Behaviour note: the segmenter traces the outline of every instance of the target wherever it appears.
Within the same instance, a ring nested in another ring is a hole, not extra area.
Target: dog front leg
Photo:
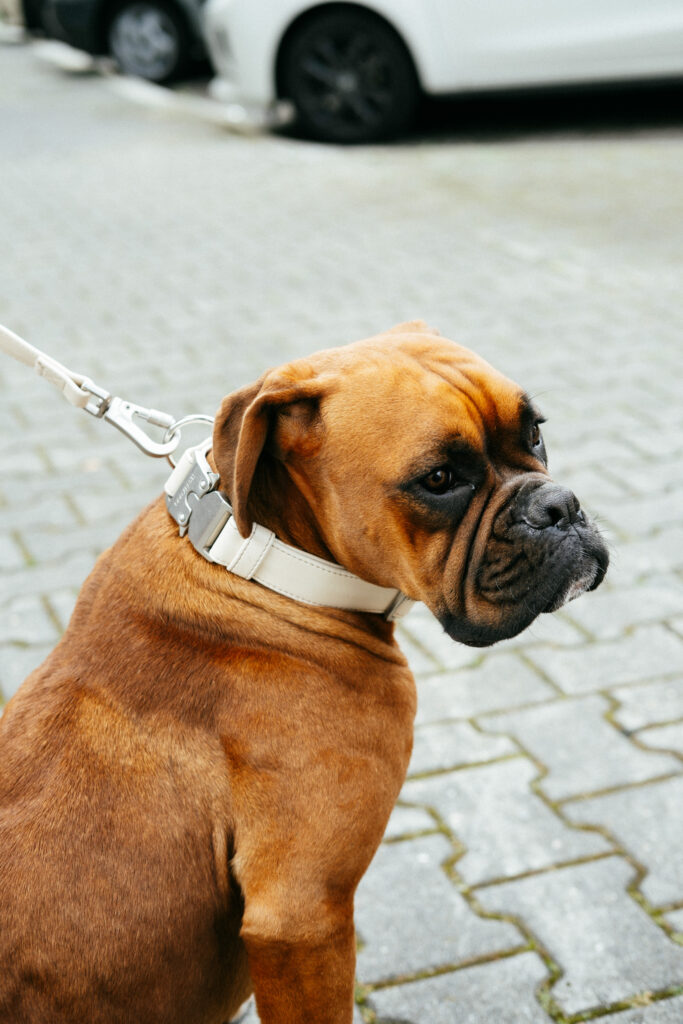
[[[306,936],[304,928],[298,937],[284,934],[280,937],[260,936],[252,931],[243,931],[257,1007],[262,1024],[351,1024],[353,1015],[355,964],[355,934],[352,914],[334,929],[314,928],[316,935]],[[320,910],[313,905],[309,910],[310,918],[315,920]]]

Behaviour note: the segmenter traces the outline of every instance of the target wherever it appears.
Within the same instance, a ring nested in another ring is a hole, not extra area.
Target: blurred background
[[[680,857],[683,738],[683,345],[681,332],[683,7],[673,0],[564,2],[324,4],[312,11],[292,1],[158,0],[113,5],[87,0],[0,0],[0,322],[118,396],[179,415],[214,412],[223,396],[271,366],[420,316],[521,382],[544,412],[551,472],[597,516],[612,545],[612,566],[604,587],[483,654],[451,643],[422,607],[400,625],[400,639],[418,678],[420,706],[411,774],[384,844],[359,893],[359,1021],[501,1024],[606,1020],[613,1024],[679,1024],[683,1017],[683,870]],[[95,557],[163,486],[167,467],[144,456],[111,428],[72,408],[27,369],[0,356],[0,692],[5,700],[57,641]]]

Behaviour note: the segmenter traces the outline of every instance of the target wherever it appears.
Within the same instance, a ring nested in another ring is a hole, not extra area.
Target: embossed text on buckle
[[[203,452],[195,450],[194,455],[194,463],[182,482],[173,495],[166,494],[166,505],[169,513],[179,526],[180,535],[184,536],[188,529],[190,519],[197,505],[197,500],[211,492],[219,480],[218,474],[213,473]],[[195,499],[190,503],[191,496]]]

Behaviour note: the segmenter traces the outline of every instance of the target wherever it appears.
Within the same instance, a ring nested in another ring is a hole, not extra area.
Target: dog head
[[[573,493],[550,480],[541,429],[542,416],[522,390],[469,350],[441,337],[420,323],[411,323],[371,339],[300,360],[273,371],[225,400],[215,422],[214,458],[242,535],[250,532],[256,507],[263,508],[263,495],[272,489],[274,466],[288,485],[289,496],[279,516],[307,518],[310,536],[316,534],[333,559],[366,580],[398,589],[427,605],[453,639],[478,647],[518,634],[541,612],[550,611],[602,582],[608,563],[607,549]]]

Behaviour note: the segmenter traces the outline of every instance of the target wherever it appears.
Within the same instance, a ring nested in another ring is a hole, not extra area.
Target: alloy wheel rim
[[[177,62],[179,49],[176,29],[172,20],[164,10],[153,5],[145,3],[137,3],[126,8],[117,17],[111,34],[111,48],[114,55],[125,71],[151,79],[160,79],[171,73]]]
[[[350,131],[372,129],[381,124],[393,104],[392,71],[391,65],[381,46],[368,31],[360,30],[332,35],[322,33],[311,40],[299,62],[299,101],[309,114],[320,121],[342,125]]]

